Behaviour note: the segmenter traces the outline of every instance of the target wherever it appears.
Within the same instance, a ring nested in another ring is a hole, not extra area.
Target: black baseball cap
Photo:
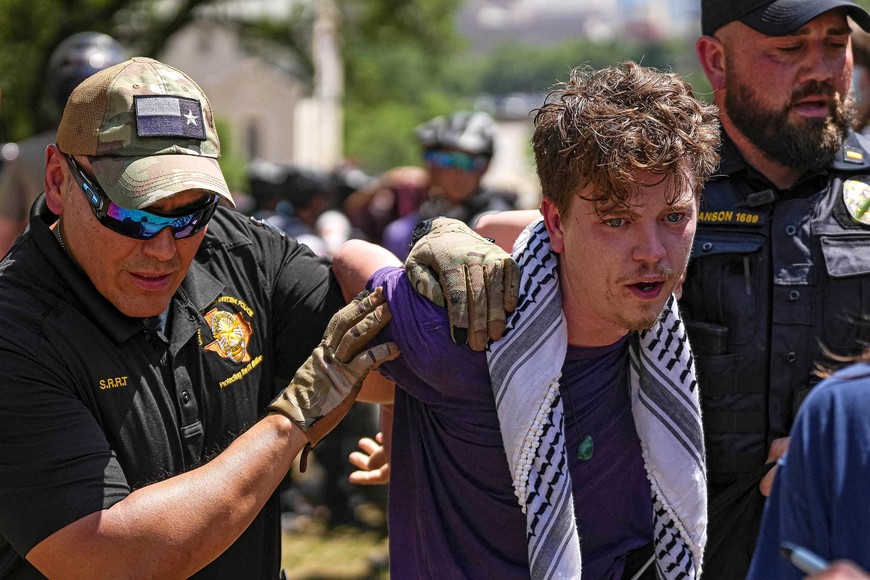
[[[733,21],[737,20],[763,34],[770,36],[783,36],[793,32],[823,13],[838,8],[845,8],[848,14],[864,31],[870,31],[870,15],[862,8],[849,0],[701,0],[702,34],[711,36],[720,28]]]

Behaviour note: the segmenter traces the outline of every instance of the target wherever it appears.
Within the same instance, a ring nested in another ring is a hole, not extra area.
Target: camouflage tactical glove
[[[439,306],[447,306],[452,338],[455,343],[468,343],[471,348],[477,351],[485,350],[488,339],[499,340],[505,329],[506,313],[514,310],[517,304],[519,269],[512,257],[489,240],[480,236],[459,220],[440,217],[422,222],[414,229],[413,246],[405,263],[408,279],[417,292]]]
[[[383,289],[379,287],[371,293],[363,292],[333,316],[324,334],[323,340],[297,372],[289,385],[270,405],[270,409],[284,414],[300,427],[309,440],[304,449],[300,461],[300,470],[305,471],[309,451],[339,423],[349,411],[368,372],[386,361],[396,358],[400,352],[393,341],[364,349],[366,345],[391,319],[391,313],[383,295]]]

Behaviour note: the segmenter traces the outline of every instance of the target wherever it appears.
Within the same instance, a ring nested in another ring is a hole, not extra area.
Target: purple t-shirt
[[[565,413],[566,446],[581,549],[584,579],[622,578],[625,553],[648,544],[653,539],[653,507],[651,493],[631,410],[628,376],[628,336],[614,344],[593,349],[568,345],[560,386]],[[579,459],[581,443],[589,435],[592,439],[593,447],[592,456],[585,461]]]
[[[403,352],[399,358],[383,365],[381,370],[401,388],[396,389],[389,510],[391,574],[398,578],[455,577],[529,578],[525,518],[516,501],[501,437],[485,354],[451,342],[446,311],[417,296],[400,269],[390,268],[378,271],[369,282],[369,288],[383,285],[394,319],[378,338],[395,341]],[[620,578],[624,552],[652,541],[652,502],[628,400],[627,387],[614,394],[614,380],[626,385],[625,340],[603,349],[569,348],[564,370],[572,404],[566,403],[568,452],[585,579]],[[584,462],[577,458],[576,449],[589,430],[596,445],[592,458]]]
[[[381,245],[390,251],[401,260],[405,260],[409,253],[414,228],[421,219],[419,212],[413,212],[390,223],[386,226],[382,235]]]

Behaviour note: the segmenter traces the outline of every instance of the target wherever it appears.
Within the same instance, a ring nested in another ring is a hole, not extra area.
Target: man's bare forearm
[[[288,471],[297,455],[307,441],[301,430],[283,415],[271,413],[241,435],[222,453],[201,467],[140,489],[109,509],[91,514],[72,523],[43,540],[27,554],[27,559],[48,577],[80,578],[125,577],[188,577],[212,561],[232,544],[252,522]]]
[[[359,240],[350,240],[343,244],[333,258],[332,269],[341,287],[346,300],[350,300],[364,289],[369,278],[379,269],[391,266],[402,266],[401,262],[390,252],[382,247]],[[376,371],[370,373],[366,378],[357,401],[383,404],[392,402],[395,385]]]
[[[332,269],[341,287],[346,300],[350,300],[364,289],[369,278],[379,269],[390,266],[402,266],[401,262],[389,251],[379,246],[359,240],[349,240],[343,244],[333,258]]]
[[[493,239],[501,248],[510,253],[516,239],[526,226],[541,216],[540,210],[515,210],[489,213],[482,215],[474,228],[480,235]]]

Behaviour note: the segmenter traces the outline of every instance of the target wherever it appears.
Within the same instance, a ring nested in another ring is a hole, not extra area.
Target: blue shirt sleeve
[[[866,569],[870,569],[870,516],[870,490],[867,483],[870,479],[870,364],[853,366],[820,383],[805,401],[792,428],[789,449],[775,480],[771,495],[766,504],[759,538],[748,578],[755,580],[773,578],[800,579],[806,576],[778,552],[781,542],[790,542],[808,549],[828,560],[849,559]]]

